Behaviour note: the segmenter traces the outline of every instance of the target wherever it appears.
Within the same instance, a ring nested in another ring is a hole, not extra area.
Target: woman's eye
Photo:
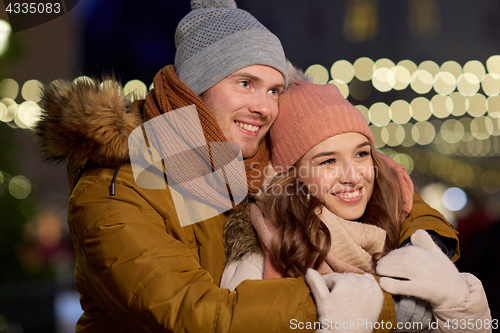
[[[335,163],[337,161],[333,158],[326,160],[320,163],[319,165],[327,165]]]
[[[363,152],[359,152],[358,155],[358,156],[362,157],[369,156],[372,154],[368,151],[361,151]]]

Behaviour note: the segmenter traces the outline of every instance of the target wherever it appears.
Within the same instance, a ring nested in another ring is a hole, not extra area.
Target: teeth
[[[361,191],[357,190],[352,192],[347,192],[339,194],[339,196],[345,198],[349,199],[350,198],[356,197],[361,193],[359,192]]]
[[[246,124],[241,123],[236,121],[235,123],[240,127],[247,130],[252,132],[256,132],[258,131],[260,127],[258,126],[254,126]]]

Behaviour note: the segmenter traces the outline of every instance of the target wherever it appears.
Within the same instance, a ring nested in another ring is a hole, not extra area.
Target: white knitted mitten
[[[321,329],[316,331],[316,333],[323,332],[351,332],[366,333],[371,332],[372,325],[367,325],[367,321],[372,324],[376,323],[381,312],[384,297],[381,289],[374,277],[370,274],[342,273],[331,273],[321,276],[316,270],[308,269],[306,276],[306,280],[314,297],[318,314],[318,319],[321,324]]]
[[[388,293],[394,294],[414,296],[429,301],[434,309],[450,309],[459,306],[466,298],[469,292],[469,287],[455,266],[433,241],[429,234],[423,230],[417,230],[411,237],[412,246],[408,246],[394,250],[379,260],[376,268],[377,274],[383,276],[380,280],[380,287]]]

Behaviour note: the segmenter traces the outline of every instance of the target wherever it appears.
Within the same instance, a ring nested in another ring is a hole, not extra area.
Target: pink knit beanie
[[[297,80],[280,96],[279,105],[280,111],[279,116],[270,130],[270,146],[273,166],[277,172],[285,171],[292,166],[306,153],[316,145],[329,138],[339,134],[355,132],[366,136],[374,146],[374,139],[366,120],[358,109],[357,109],[344,98],[336,86],[332,84],[319,85],[305,81]],[[413,183],[406,172],[406,168],[398,164],[383,154],[379,154],[398,175],[402,190],[404,205],[403,209],[407,214],[411,210],[413,198]]]
[[[297,80],[280,96],[279,105],[280,111],[279,116],[270,130],[270,140],[273,166],[278,171],[284,171],[295,164],[309,150],[321,142],[335,135],[353,132],[359,133],[367,137],[374,146],[374,141],[371,131],[363,115],[343,97],[337,87],[333,84],[319,85],[305,81]]]

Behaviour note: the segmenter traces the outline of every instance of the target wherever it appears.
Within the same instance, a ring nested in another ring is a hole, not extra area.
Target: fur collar
[[[103,86],[98,80],[56,81],[46,87],[43,92],[42,98],[39,104],[42,109],[42,115],[35,128],[45,159],[60,162],[68,162],[68,169],[82,168],[88,163],[112,167],[129,159],[128,152],[128,135],[143,122],[140,112],[140,103],[129,104],[123,94],[123,87],[113,78],[105,78]]]
[[[253,226],[251,221],[249,208],[251,199],[247,198],[238,205],[239,210],[230,215],[224,227],[224,243],[226,258],[226,265],[233,261],[237,261],[244,255],[248,253],[264,253],[256,231]]]

